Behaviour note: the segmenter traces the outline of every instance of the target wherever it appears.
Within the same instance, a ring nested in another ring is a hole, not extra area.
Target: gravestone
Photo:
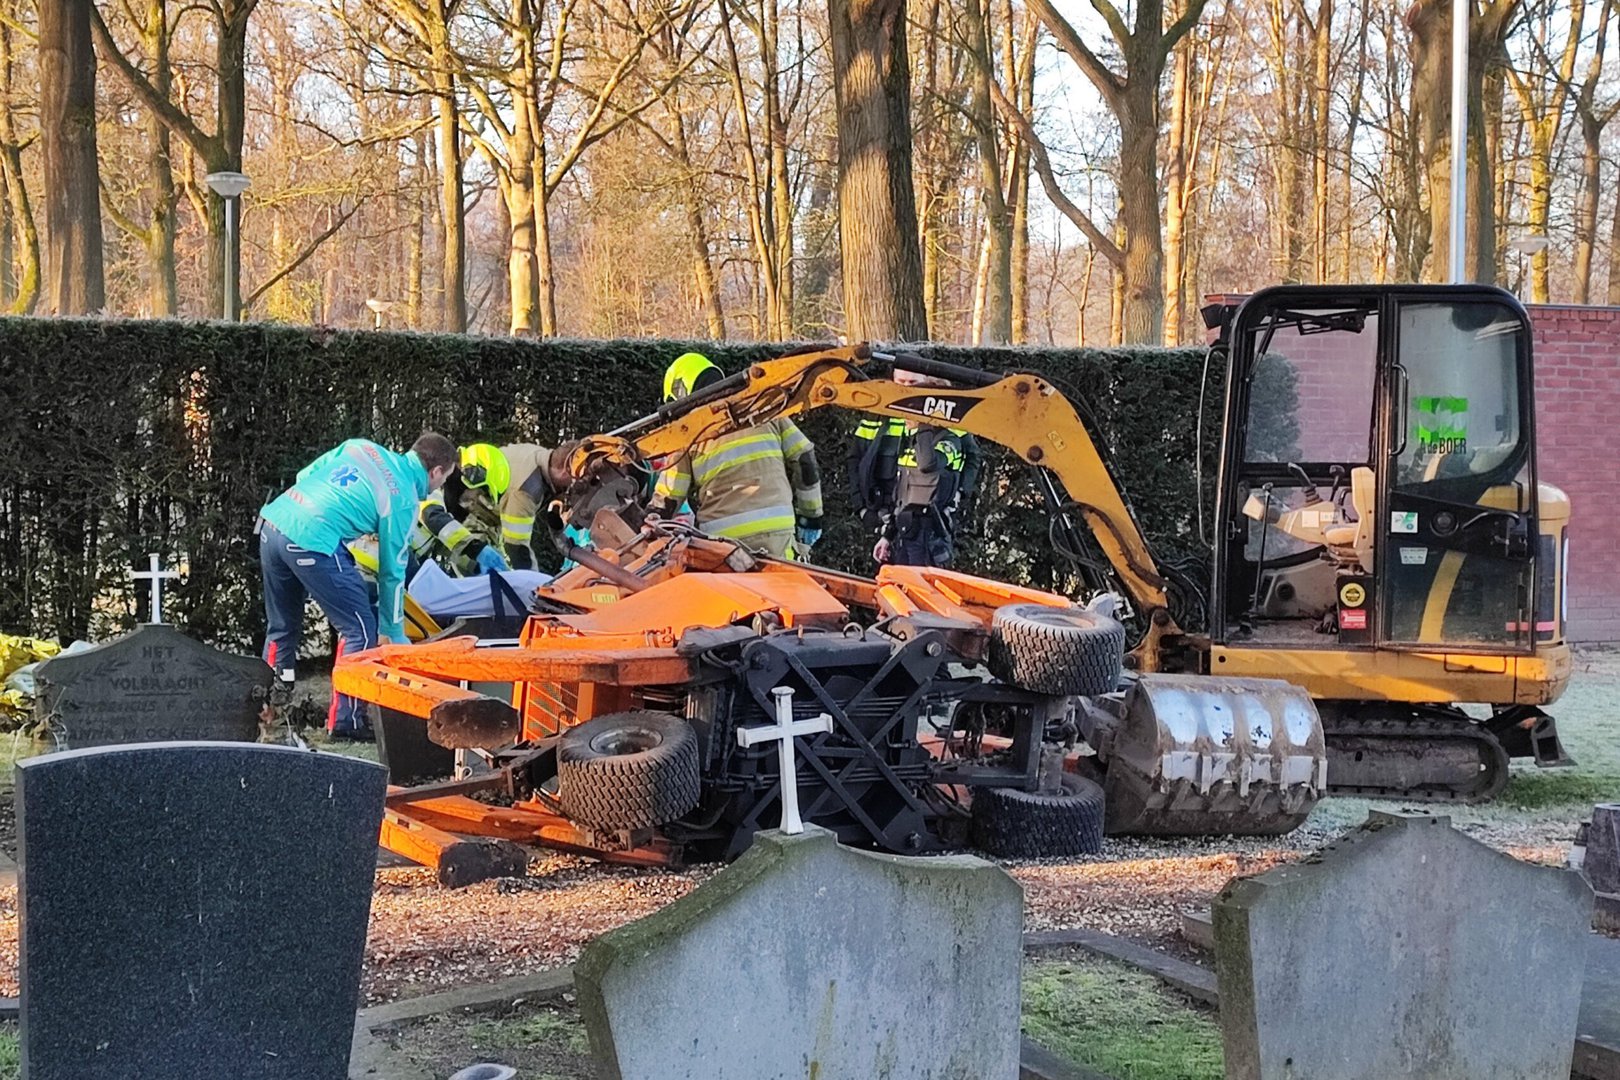
[[[231,1077],[246,1080],[341,1080],[347,1073],[387,775],[380,766],[342,756],[271,746],[183,742],[71,751],[28,760],[17,767],[20,1029],[23,1075],[30,1080],[124,1080],[131,1077]]]
[[[1593,926],[1607,932],[1620,933],[1620,803],[1596,805],[1587,836],[1584,870],[1597,894]]]
[[[916,858],[852,851],[837,844],[832,832],[810,825],[802,835],[762,832],[739,861],[671,906],[589,944],[574,970],[581,1010],[602,1075],[610,1080],[758,1080],[762,1077],[884,1078],[893,1080],[1011,1080],[1018,1075],[1022,894],[1016,882],[1001,869],[971,856]]]
[[[128,743],[201,740],[254,741],[259,735],[259,713],[267,698],[273,673],[261,659],[224,653],[187,637],[168,624],[148,624],[88,649],[52,658],[38,667],[35,713],[69,749]]]
[[[1570,1076],[1592,906],[1592,891],[1577,873],[1526,864],[1452,829],[1446,817],[1374,814],[1360,829],[1302,861],[1230,883],[1214,904],[1213,915],[1226,1068],[1228,1080],[1515,1080]]]

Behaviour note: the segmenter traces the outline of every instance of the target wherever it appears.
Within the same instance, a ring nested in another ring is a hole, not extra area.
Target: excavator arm
[[[1083,518],[1137,610],[1146,617],[1149,633],[1137,658],[1141,670],[1160,670],[1160,644],[1181,632],[1170,615],[1166,581],[1103,458],[1074,405],[1050,383],[1036,375],[1020,373],[1001,376],[913,356],[878,356],[899,369],[950,381],[949,387],[922,387],[870,376],[862,369],[875,356],[865,345],[794,354],[761,362],[609,434],[585,439],[569,461],[572,474],[583,481],[605,467],[626,470],[738,430],[828,407],[962,430],[1007,448],[1028,463],[1051,471]]]

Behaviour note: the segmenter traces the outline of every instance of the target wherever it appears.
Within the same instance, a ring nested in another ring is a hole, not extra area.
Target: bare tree
[[[1122,335],[1127,343],[1156,342],[1163,338],[1163,246],[1159,203],[1158,148],[1160,89],[1170,52],[1200,19],[1207,0],[1188,0],[1176,19],[1166,26],[1164,0],[1138,0],[1131,24],[1110,0],[1092,0],[1106,25],[1122,60],[1123,72],[1110,68],[1048,0],[1028,0],[1059,44],[1097,89],[1120,125],[1118,186],[1122,235],[1118,265],[1123,288]]]
[[[980,194],[984,207],[983,287],[976,291],[983,305],[983,320],[974,320],[982,329],[983,339],[991,343],[1006,343],[1012,339],[1012,252],[1013,224],[1005,189],[1001,158],[1001,141],[996,128],[991,86],[996,79],[988,18],[980,0],[964,0],[966,51],[972,65],[972,92],[966,119],[975,139],[980,173]],[[1013,29],[1009,24],[1004,31],[1010,35]],[[975,333],[975,343],[982,339]]]
[[[1567,10],[1561,7],[1555,17],[1548,6],[1540,7],[1531,36],[1536,46],[1530,52],[1537,69],[1521,72],[1515,64],[1504,65],[1530,139],[1527,163],[1531,182],[1525,226],[1532,235],[1544,236],[1548,233],[1552,196],[1555,145],[1563,125],[1570,88],[1581,41],[1585,10],[1585,0],[1570,0]],[[1545,249],[1534,253],[1531,262],[1531,292],[1533,301],[1546,304],[1550,299],[1549,255]],[[1565,41],[1557,58],[1547,56],[1545,38],[1554,20],[1566,24]]]
[[[97,45],[102,55],[163,127],[186,143],[208,172],[241,171],[245,133],[247,84],[246,61],[249,22],[259,0],[215,0],[207,6],[214,35],[214,131],[208,132],[171,97],[166,81],[167,64],[150,78],[120,48],[98,10],[89,5]],[[225,275],[228,271],[223,243],[225,200],[212,195],[206,197],[208,281],[210,311],[218,311],[223,303]]]
[[[45,272],[48,309],[55,314],[79,314],[100,311],[105,305],[95,106],[96,66],[90,27],[93,6],[90,0],[60,0],[40,4],[39,43],[41,75],[41,125],[44,149]]]
[[[1431,279],[1445,279],[1449,263],[1450,175],[1450,76],[1451,0],[1418,0],[1405,16],[1413,35],[1413,77],[1410,100],[1417,115],[1419,143],[1424,161],[1430,222],[1427,267]],[[1500,78],[1506,35],[1519,10],[1520,0],[1483,0],[1475,5],[1470,21],[1467,154],[1470,181],[1466,219],[1469,276],[1473,280],[1492,284],[1497,278],[1497,224],[1494,162],[1487,150],[1487,82],[1493,77]]]

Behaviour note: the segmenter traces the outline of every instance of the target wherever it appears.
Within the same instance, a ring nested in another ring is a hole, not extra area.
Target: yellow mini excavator
[[[1530,324],[1524,308],[1505,291],[1473,286],[1279,287],[1204,310],[1216,338],[1205,374],[1226,370],[1220,458],[1194,495],[1210,561],[1206,580],[1155,558],[1097,440],[1074,403],[1036,372],[989,373],[914,355],[853,347],[793,354],[757,364],[617,431],[585,440],[570,462],[581,489],[631,491],[624,479],[644,462],[741,428],[826,407],[961,429],[1004,446],[1037,470],[1053,516],[1054,546],[1074,558],[1090,591],[1118,593],[1122,617],[1137,628],[1121,690],[1077,702],[1078,727],[1093,752],[1081,767],[1107,772],[1109,832],[1282,831],[1301,820],[1213,813],[1208,793],[1218,789],[1256,808],[1252,792],[1291,781],[1273,772],[1294,758],[1251,753],[1242,704],[1256,680],[1285,680],[1310,694],[1299,715],[1268,713],[1301,746],[1325,735],[1327,787],[1333,793],[1432,801],[1484,802],[1501,792],[1514,756],[1550,766],[1567,763],[1546,706],[1558,698],[1570,677],[1563,599],[1569,501],[1537,477]],[[1146,739],[1112,742],[1127,709],[1154,719]],[[896,382],[893,369],[930,377],[928,386]],[[1153,688],[1133,695],[1132,677]]]

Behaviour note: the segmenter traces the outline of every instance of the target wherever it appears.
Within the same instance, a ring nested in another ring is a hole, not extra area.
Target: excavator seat
[[[1361,465],[1351,470],[1351,504],[1357,516],[1358,521],[1325,529],[1323,536],[1330,553],[1342,568],[1371,573],[1373,569],[1374,522],[1376,499],[1376,478],[1372,469]]]

